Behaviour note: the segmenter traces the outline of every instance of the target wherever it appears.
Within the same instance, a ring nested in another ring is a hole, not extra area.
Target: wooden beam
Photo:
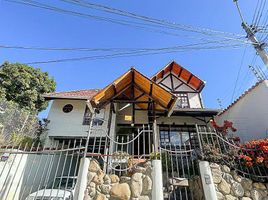
[[[115,96],[117,93],[115,84],[113,84],[113,90]]]
[[[174,77],[178,80],[192,89],[192,90],[197,91],[197,90],[190,85],[189,85],[185,83],[184,82],[184,81],[175,76]]]
[[[162,70],[161,73],[161,78],[163,78],[164,74],[164,70]]]
[[[187,81],[187,83],[188,85],[191,80],[193,76],[193,74],[191,74]]]
[[[155,99],[151,96],[145,93],[144,95],[148,97],[149,98],[154,101],[162,107],[163,107],[164,110],[167,110],[165,105],[162,104],[159,100]],[[136,83],[135,86],[139,91],[144,92]]]
[[[154,83],[150,83],[150,88],[149,95],[152,96],[153,84]]]
[[[171,85],[172,91],[174,91],[174,87],[173,74],[171,72],[170,75]]]
[[[182,66],[178,75],[178,77],[180,77],[183,70]]]
[[[164,87],[169,90],[172,90],[172,88],[170,88],[164,84],[162,83],[158,84]]]
[[[145,93],[143,92],[142,94],[135,98],[135,100],[137,100],[143,96],[144,96]]]
[[[117,97],[123,93],[132,86],[130,85],[132,84],[128,85],[119,92],[117,92],[117,94],[111,98],[111,99],[106,101],[101,104],[100,104],[96,107],[100,108],[103,107],[112,101]]]
[[[143,103],[147,103],[150,101],[143,101],[129,100],[113,100],[114,103],[132,103],[136,104]]]
[[[167,115],[169,118],[171,116],[173,112],[176,107],[177,104],[179,100],[179,98],[177,98],[175,102],[168,112]],[[170,107],[172,104],[173,102],[168,102],[171,103]],[[173,101],[174,101],[174,100],[173,99]]]

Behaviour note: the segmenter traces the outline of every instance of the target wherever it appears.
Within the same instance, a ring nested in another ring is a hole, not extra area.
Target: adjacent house
[[[223,121],[226,120],[233,122],[233,126],[238,130],[234,133],[230,132],[231,135],[240,137],[241,142],[245,142],[250,140],[257,139],[268,138],[268,108],[267,104],[268,100],[268,80],[263,80],[258,82],[253,86],[249,89],[230,105],[225,109],[221,112],[220,112],[216,118],[216,120],[219,125],[223,124]]]
[[[218,113],[218,110],[205,108],[201,93],[205,85],[205,82],[174,61],[172,61],[150,78],[133,68],[131,68],[124,74],[103,89],[90,89],[64,92],[52,93],[45,95],[45,100],[53,100],[52,105],[48,115],[50,122],[48,128],[48,137],[50,141],[58,141],[69,138],[81,138],[87,136],[92,114],[91,113],[92,108],[97,111],[96,115],[93,121],[93,127],[98,127],[91,135],[91,137],[101,137],[107,135],[115,139],[117,135],[127,135],[136,131],[144,125],[152,127],[154,123],[160,137],[160,144],[167,143],[171,145],[194,145],[196,139],[195,135],[196,129],[195,125],[197,124],[201,127],[207,127],[210,119]],[[152,141],[143,141],[139,143],[152,143]]]

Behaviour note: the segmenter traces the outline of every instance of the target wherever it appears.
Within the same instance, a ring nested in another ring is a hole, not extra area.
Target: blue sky
[[[203,92],[203,97],[206,107],[219,108],[217,98],[220,98],[224,107],[230,104],[239,68],[242,62],[241,71],[234,96],[236,97],[247,88],[256,80],[248,68],[255,54],[252,46],[246,47],[242,45],[237,49],[224,49],[191,51],[133,57],[129,57],[95,60],[80,60],[82,61],[31,65],[48,72],[57,81],[57,91],[63,91],[92,88],[102,88],[133,66],[146,75],[151,76],[173,59],[206,82],[206,86]],[[194,38],[203,36],[188,32],[180,32],[180,36],[172,36],[106,22],[82,18],[55,12],[12,3],[1,0],[0,5],[0,45],[11,45],[53,47],[76,47],[99,48],[150,48],[167,47],[199,42]],[[184,1],[173,0],[141,1],[109,0],[102,0],[98,1],[89,1],[135,13],[182,24],[240,34],[244,34],[238,14],[232,0],[218,1],[205,0],[201,1],[192,0]],[[34,61],[86,56],[94,55],[89,52],[36,51],[26,50],[0,49],[0,63],[5,61],[26,63]],[[76,6],[57,1],[42,1],[49,4],[59,6],[81,12],[103,16],[113,16],[105,13]],[[241,1],[241,7],[247,21],[251,21],[256,4],[254,0]],[[262,66],[262,62],[257,58],[256,64]],[[43,112],[40,116],[45,116],[47,112]],[[242,63],[243,52],[246,52]]]

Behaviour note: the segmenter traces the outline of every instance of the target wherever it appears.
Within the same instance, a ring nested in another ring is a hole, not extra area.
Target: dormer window
[[[177,108],[190,108],[189,102],[188,95],[187,93],[179,93],[177,94],[176,94],[178,98],[178,101]]]

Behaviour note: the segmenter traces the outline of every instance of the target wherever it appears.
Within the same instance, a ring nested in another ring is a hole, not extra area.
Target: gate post
[[[216,191],[212,176],[211,170],[210,167],[209,162],[205,161],[199,161],[199,167],[202,184],[205,198],[207,200],[217,199]]]
[[[153,181],[152,194],[152,200],[163,200],[163,183],[162,172],[162,168],[161,155],[159,161],[157,157],[158,156],[155,156],[154,160],[152,160],[152,177]],[[158,145],[159,139],[158,135],[156,119],[154,119],[153,128],[154,146],[154,151],[155,155],[156,155],[159,153],[160,153],[159,148],[159,143]]]
[[[161,160],[152,160],[152,167],[153,165],[152,174],[153,183],[152,192],[152,200],[163,200],[163,187],[162,170],[162,164]]]
[[[81,157],[80,164],[78,173],[77,182],[75,188],[74,196],[74,200],[83,200],[87,185],[87,178],[88,170],[90,163],[90,158],[83,157],[82,159]]]

